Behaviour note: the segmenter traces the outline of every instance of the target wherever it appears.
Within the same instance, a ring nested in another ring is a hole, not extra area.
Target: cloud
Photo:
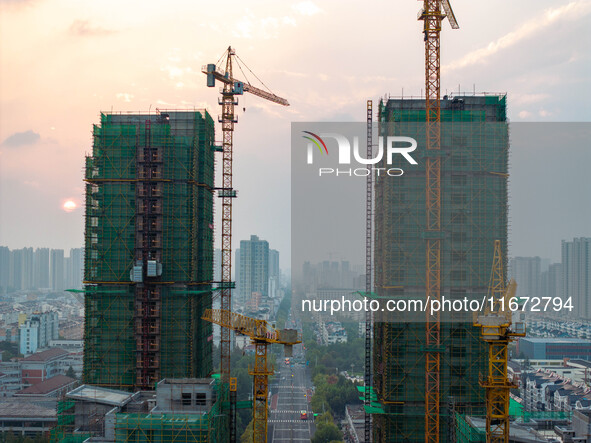
[[[267,16],[269,17],[258,18],[252,13],[246,14],[237,21],[234,26],[233,35],[236,37],[247,39],[259,38],[266,39],[270,39],[277,38],[281,29],[286,26],[296,26],[296,20],[292,17],[288,16],[278,17]]]
[[[28,131],[14,133],[4,140],[1,145],[9,147],[17,147],[34,144],[40,139],[40,135],[32,130],[26,130]]]
[[[541,15],[527,21],[514,31],[508,33],[494,41],[490,42],[487,46],[471,52],[467,54],[459,60],[444,66],[444,69],[449,70],[457,69],[480,63],[485,63],[489,57],[504,49],[508,48],[527,38],[542,32],[551,25],[562,20],[580,20],[591,12],[591,2],[587,0],[577,0],[557,8],[552,8],[548,9]]]
[[[520,105],[526,105],[540,102],[546,100],[550,98],[550,94],[544,93],[526,93],[522,94],[518,93],[514,93],[511,100],[513,104]]]
[[[314,15],[322,11],[316,4],[311,1],[304,1],[299,3],[292,5],[292,9],[301,14],[302,15],[307,15],[309,16]]]
[[[519,118],[524,119],[530,118],[533,115],[529,112],[524,110],[518,113]]]
[[[117,99],[121,99],[125,102],[131,102],[131,99],[134,98],[134,95],[129,93],[117,93],[116,96]]]
[[[28,5],[33,3],[37,0],[0,0],[0,6],[4,6],[17,8],[19,7]]]
[[[89,20],[75,20],[71,25],[69,29],[70,33],[77,36],[92,36],[107,35],[112,33],[115,31],[91,24]]]

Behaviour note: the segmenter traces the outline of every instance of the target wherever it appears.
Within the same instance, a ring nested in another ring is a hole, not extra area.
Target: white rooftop
[[[71,399],[95,402],[117,406],[122,406],[130,401],[134,394],[128,392],[88,385],[83,385],[66,394],[66,397]]]

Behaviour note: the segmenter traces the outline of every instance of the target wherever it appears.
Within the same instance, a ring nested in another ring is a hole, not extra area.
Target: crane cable
[[[246,64],[238,55],[235,55],[236,59],[242,62],[244,65],[252,74],[268,91],[270,93],[274,95],[275,95],[267,85],[259,78],[256,75]],[[241,70],[242,72],[242,68],[240,66],[240,64],[238,64]],[[250,85],[250,82],[247,83]]]

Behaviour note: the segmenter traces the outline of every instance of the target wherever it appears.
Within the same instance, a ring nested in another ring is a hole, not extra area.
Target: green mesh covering
[[[506,107],[505,96],[470,96],[441,101],[441,149],[434,153],[441,158],[441,232],[434,235],[441,239],[441,294],[449,298],[481,299],[487,292],[492,264],[495,239],[500,239],[506,262],[508,220],[507,216],[508,130],[505,119]],[[425,122],[425,100],[391,99],[380,104],[380,135],[401,135],[414,137],[421,148],[414,153],[419,164],[410,168],[403,156],[394,156],[392,166],[404,169],[406,174],[394,180],[382,176],[376,178],[375,199],[375,298],[425,299],[426,257],[426,238],[435,234],[426,231]],[[380,322],[378,317],[374,323],[373,376],[374,389],[385,413],[375,414],[374,440],[384,442],[392,441],[424,442],[425,414],[425,371],[426,333],[423,313],[420,322]],[[481,339],[479,329],[465,321],[441,322],[440,405],[440,442],[449,441],[451,419],[449,405],[453,398],[456,411],[483,416],[485,408],[485,390],[479,386],[479,374],[486,372],[486,345]]]
[[[136,382],[136,368],[137,348],[135,335],[138,315],[135,298],[135,285],[131,282],[130,273],[134,264],[139,241],[136,224],[144,181],[138,166],[145,144],[158,151],[158,170],[150,181],[158,198],[158,223],[156,229],[160,232],[161,274],[159,357],[160,377],[203,377],[212,372],[212,325],[201,320],[204,310],[211,307],[211,289],[213,270],[214,123],[207,112],[171,112],[153,115],[101,114],[100,124],[93,127],[93,154],[86,158],[85,266],[84,273],[86,292],[85,350],[83,379],[85,383],[122,389],[133,389]]]

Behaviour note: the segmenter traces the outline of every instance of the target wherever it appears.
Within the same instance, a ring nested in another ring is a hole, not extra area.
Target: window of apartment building
[[[204,393],[196,393],[195,399],[196,397],[195,403],[196,405],[201,406],[205,406],[206,404],[206,394]]]

